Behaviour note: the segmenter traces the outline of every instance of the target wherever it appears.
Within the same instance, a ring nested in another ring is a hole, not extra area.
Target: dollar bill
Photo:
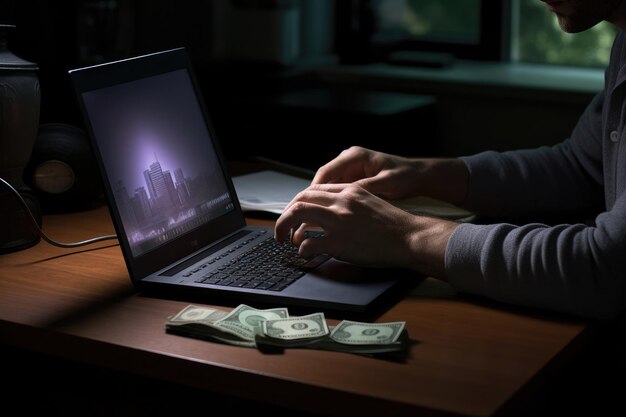
[[[405,357],[408,352],[409,344],[408,334],[405,328],[400,331],[395,341],[386,344],[376,343],[367,343],[363,341],[359,344],[350,344],[338,342],[332,338],[333,332],[339,325],[330,329],[331,334],[326,338],[319,342],[316,348],[326,350],[364,355],[369,356],[384,356],[396,359],[401,359]],[[383,326],[388,323],[376,323]]]
[[[192,305],[186,307],[166,321],[166,331],[180,335],[218,341],[240,346],[255,347],[254,336],[260,329],[261,323],[267,319],[285,318],[289,316],[286,308],[281,308],[265,310],[259,310],[242,304],[229,313],[223,310],[196,306]]]
[[[173,334],[235,345],[235,346],[279,349],[290,348],[309,348],[374,356],[393,356],[399,357],[406,354],[408,347],[408,335],[405,328],[405,322],[373,323],[358,322],[345,320],[334,326],[328,326],[323,313],[316,313],[304,316],[290,317],[287,308],[278,308],[261,310],[242,304],[229,312],[219,309],[190,305],[166,320],[166,331]]]
[[[262,331],[256,335],[276,340],[282,346],[292,346],[310,344],[329,334],[329,330],[323,313],[315,313],[306,316],[292,317],[283,319],[269,320],[262,323]]]
[[[379,323],[363,323],[351,321],[344,321],[335,326],[328,327],[328,333],[315,337],[308,337],[304,334],[289,328],[289,322],[285,320],[277,320],[271,328],[279,328],[285,332],[278,336],[274,334],[269,325],[265,322],[262,334],[257,334],[255,340],[258,348],[293,348],[300,347],[351,353],[372,356],[395,353],[398,357],[407,352],[408,344],[408,335],[405,329],[405,322]]]
[[[397,341],[401,333],[405,326],[405,322],[370,323],[366,323],[344,320],[335,327],[330,335],[330,339],[338,343],[352,345],[390,345]]]
[[[190,323],[202,323],[211,324],[220,319],[226,316],[229,313],[223,310],[203,307],[193,305],[189,305],[175,315],[168,318],[166,323],[169,325],[180,325]]]
[[[277,308],[262,310],[255,309],[244,304],[241,304],[227,315],[214,323],[215,326],[225,332],[233,334],[244,340],[255,341],[255,335],[261,331],[262,323],[268,320],[284,319],[289,317],[287,308]]]
[[[225,332],[214,323],[227,316],[228,312],[223,310],[203,307],[193,305],[189,305],[175,315],[168,318],[166,322],[166,331],[170,333],[177,334],[183,336],[215,341],[228,344],[247,347],[255,347],[254,341],[243,340],[237,336]]]
[[[182,336],[206,340],[243,347],[256,347],[256,343],[252,341],[243,340],[237,336],[212,328],[208,328],[204,325],[192,324],[170,327],[165,330],[169,333],[176,334]]]

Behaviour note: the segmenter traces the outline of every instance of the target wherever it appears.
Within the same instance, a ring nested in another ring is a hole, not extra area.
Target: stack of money
[[[222,310],[189,305],[175,315],[168,318],[166,322],[166,331],[170,333],[247,347],[256,347],[255,336],[260,330],[262,323],[267,320],[280,319],[290,317],[286,308],[278,308],[263,310],[258,310],[242,304],[229,313]]]
[[[405,352],[408,342],[408,336],[405,330],[405,322],[371,323],[366,323],[344,320],[337,325],[328,327],[323,335],[311,338],[306,333],[309,328],[314,328],[317,332],[318,325],[317,321],[309,320],[309,316],[295,318],[271,320],[264,322],[262,327],[263,332],[256,335],[255,339],[257,346],[261,348],[266,346],[279,347],[302,347],[368,355],[384,354],[394,352]],[[310,316],[321,315],[323,321],[323,314],[319,313]]]
[[[257,347],[262,350],[292,348],[306,348],[328,350],[373,356],[406,353],[408,342],[408,337],[405,327],[405,322],[365,323],[345,320],[334,326],[328,326],[323,313],[316,313],[304,316],[290,317],[287,308],[279,308],[259,310],[243,304],[229,312],[217,309],[189,305],[175,315],[168,318],[166,322],[166,332],[245,347]]]

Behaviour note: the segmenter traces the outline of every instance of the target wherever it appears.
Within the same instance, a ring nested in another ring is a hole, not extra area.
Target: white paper
[[[289,202],[301,191],[310,186],[310,180],[273,171],[268,170],[245,175],[233,177],[233,182],[243,211],[260,211],[281,214]],[[466,210],[442,201],[422,196],[389,202],[402,209],[417,215],[425,215],[460,221],[471,221],[475,218],[474,214]]]
[[[269,170],[233,177],[233,182],[242,210],[247,211],[262,211],[280,214],[289,202],[301,191],[310,185],[310,180]]]

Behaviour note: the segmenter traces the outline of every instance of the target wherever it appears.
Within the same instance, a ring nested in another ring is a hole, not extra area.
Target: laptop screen
[[[224,175],[189,74],[185,68],[90,91],[82,92],[82,98],[109,182],[113,199],[123,226],[123,232],[134,257],[148,253],[170,241],[182,236],[235,209]]]

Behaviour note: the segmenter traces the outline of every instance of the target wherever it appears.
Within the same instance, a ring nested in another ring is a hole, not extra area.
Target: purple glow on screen
[[[98,147],[122,222],[126,237],[134,256],[138,256],[182,235],[231,210],[233,206],[200,106],[187,71],[180,70],[86,93],[83,97]]]

